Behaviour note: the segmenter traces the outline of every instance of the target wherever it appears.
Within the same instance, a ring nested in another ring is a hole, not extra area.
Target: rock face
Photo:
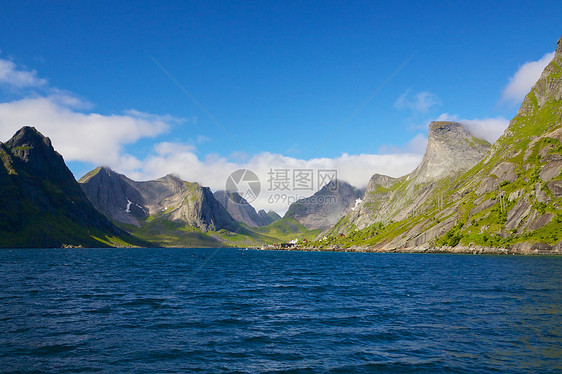
[[[266,225],[270,224],[281,219],[282,217],[276,212],[270,209],[267,213],[266,211],[262,209],[263,210],[258,211],[258,215],[264,219],[267,223]]]
[[[349,213],[342,227],[338,227],[338,231],[349,232],[352,226],[362,229],[376,222],[386,223],[392,221],[402,220],[422,209],[439,185],[449,178],[471,168],[479,162],[490,148],[490,144],[483,140],[475,137],[459,123],[438,121],[430,123],[427,148],[421,163],[413,172],[400,178],[393,178],[378,174],[373,175],[367,187],[363,201],[355,210]]]
[[[217,200],[237,222],[243,223],[251,227],[258,227],[267,225],[275,220],[262,210],[259,214],[255,210],[245,199],[236,192],[229,192],[222,190],[214,192],[214,195]]]
[[[0,143],[0,229],[0,247],[60,247],[64,245],[101,246],[109,246],[95,238],[107,235],[128,238],[127,234],[116,227],[97,211],[88,200],[64,162],[62,156],[55,151],[49,138],[45,137],[33,127],[23,127],[6,144]]]
[[[340,222],[331,234],[343,231],[369,245],[375,250],[397,250],[435,246],[456,247],[501,247],[516,251],[529,252],[531,248],[541,248],[539,253],[559,252],[562,247],[562,112],[562,38],[558,42],[554,57],[524,100],[518,112],[502,135],[484,156],[488,145],[472,137],[457,124],[434,122],[430,127],[428,147],[421,165],[409,175],[395,180],[374,176],[370,183],[363,203]],[[352,231],[354,227],[360,228],[358,232]]]
[[[146,219],[161,219],[183,224],[187,226],[199,228],[203,232],[225,229],[231,231],[238,231],[239,227],[234,220],[215,198],[210,189],[195,183],[186,182],[173,175],[169,175],[155,180],[139,182],[132,180],[121,174],[117,173],[106,167],[98,167],[79,180],[82,188],[90,200],[98,210],[116,222],[135,225],[139,228]]]
[[[143,219],[148,217],[148,213],[144,199],[140,192],[134,186],[135,182],[120,174],[114,172],[110,169],[105,167],[99,167],[86,175],[78,181],[89,199],[97,210],[114,221],[139,226],[139,219]]]
[[[310,197],[299,200],[291,205],[283,218],[293,218],[308,229],[324,229],[333,226],[342,217],[353,210],[363,197],[364,191],[356,188],[344,181],[332,181]]]
[[[471,168],[482,159],[491,146],[487,141],[475,137],[459,123],[453,122],[436,121],[431,123],[429,127],[428,142],[427,148],[421,163],[407,178],[415,184],[430,182],[440,179]]]

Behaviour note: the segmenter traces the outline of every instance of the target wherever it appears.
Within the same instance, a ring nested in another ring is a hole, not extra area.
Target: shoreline
[[[126,246],[106,247],[100,247],[96,248],[92,247],[73,246],[53,247],[12,247],[0,248],[0,250],[23,249],[124,249],[128,248],[147,249],[173,249],[181,248],[186,249],[195,248],[208,249],[215,248],[236,249],[243,250],[245,249],[263,251],[292,251],[315,252],[336,252],[359,253],[400,253],[423,254],[459,254],[482,255],[547,255],[562,256],[562,242],[552,246],[545,243],[519,243],[510,248],[489,247],[479,246],[433,247],[425,246],[389,248],[385,247],[369,247],[357,246],[345,247],[333,246],[321,248],[317,247],[307,247],[295,246],[282,248],[266,246],[218,247],[203,247],[199,246],[181,247],[172,246],[168,247],[130,247]]]
[[[268,248],[261,250],[301,251],[318,252],[338,252],[361,253],[392,253],[445,254],[461,254],[484,255],[562,255],[562,242],[552,246],[545,243],[519,243],[510,248],[487,247],[479,246],[434,247],[419,246],[417,247],[401,247],[393,248],[353,246],[345,248],[335,246],[323,248],[313,247],[298,247],[270,249]]]

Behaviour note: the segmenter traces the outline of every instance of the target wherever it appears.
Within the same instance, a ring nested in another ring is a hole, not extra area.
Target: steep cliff
[[[432,198],[436,190],[443,181],[448,181],[456,175],[471,168],[483,158],[490,146],[486,141],[475,137],[466,130],[461,124],[453,122],[432,122],[429,127],[427,148],[421,163],[413,172],[400,178],[392,178],[387,176],[376,174],[370,180],[362,203],[358,205],[356,209],[347,216],[345,222],[340,223],[337,230],[347,232],[357,228],[362,229],[376,222],[386,223],[393,221],[402,220],[422,209],[426,209],[428,199]]]
[[[423,171],[433,162],[424,163],[409,176],[398,179],[389,188],[375,185],[367,192],[365,202],[359,212],[348,215],[332,231],[331,242],[344,246],[356,245],[369,247],[375,250],[388,250],[410,248],[454,247],[475,248],[492,247],[505,249],[515,253],[562,253],[562,174],[562,38],[558,42],[554,57],[524,100],[520,109],[504,133],[481,160],[468,171],[452,173],[440,179],[431,181],[436,173]],[[347,232],[347,236],[338,242],[334,233]],[[418,185],[411,186],[414,180],[423,181]]]
[[[82,188],[90,200],[98,210],[114,221],[141,227],[144,223],[156,220],[165,220],[200,229],[203,232],[225,229],[231,231],[238,231],[239,227],[233,219],[220,204],[216,199],[208,187],[203,187],[196,183],[185,182],[172,174],[155,180],[138,182],[132,180],[121,174],[117,173],[106,167],[99,167],[84,176],[80,181]]]
[[[104,247],[114,245],[143,244],[116,227],[92,206],[64,162],[62,156],[55,151],[50,140],[32,127],[23,127],[5,144],[0,143],[0,215],[0,247],[40,247],[83,246]]]
[[[214,196],[234,219],[238,222],[243,223],[251,227],[257,227],[264,226],[272,222],[271,218],[264,211],[260,214],[256,212],[252,205],[236,192],[229,192],[222,190],[214,192]]]
[[[332,181],[323,187],[317,192],[310,197],[301,199],[291,204],[284,217],[287,218],[293,218],[309,230],[320,229],[324,229],[333,226],[342,217],[353,210],[363,197],[364,191],[356,188],[344,181]]]

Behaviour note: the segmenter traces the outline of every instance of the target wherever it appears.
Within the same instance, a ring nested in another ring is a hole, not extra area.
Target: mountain
[[[214,192],[215,197],[233,218],[238,222],[243,223],[251,227],[258,227],[267,225],[274,221],[265,211],[258,213],[255,210],[245,199],[236,192],[233,191],[229,192],[222,190]]]
[[[471,168],[482,159],[491,146],[487,141],[478,138],[473,135],[459,123],[453,122],[435,121],[430,123],[428,135],[428,142],[425,154],[420,164],[407,178],[411,185],[418,185],[422,183],[432,182]]]
[[[64,162],[62,156],[55,151],[49,138],[45,137],[34,128],[28,126],[21,128],[7,143],[0,143],[0,207],[0,247],[45,247],[80,246],[103,247],[118,245],[147,244],[133,238],[115,226],[92,206]]]
[[[203,187],[196,183],[185,182],[172,174],[155,180],[138,182],[132,180],[121,174],[117,173],[106,167],[98,167],[81,178],[79,182],[91,202],[98,210],[114,221],[119,223],[133,225],[139,228],[148,222],[156,220],[164,220],[199,229],[203,233],[210,231],[217,231],[224,229],[234,232],[238,231],[240,227],[216,199],[208,187]]]
[[[296,238],[313,238],[316,233],[311,233],[293,219],[274,224],[281,220],[278,214],[272,211],[267,213],[263,210],[258,213],[239,194],[231,193],[230,197],[222,191],[213,194],[209,188],[183,181],[174,175],[168,175],[160,179],[139,182],[133,180],[106,167],[99,167],[84,175],[80,180],[81,187],[95,207],[123,229],[136,237],[164,246],[182,247],[203,246],[207,247],[228,246],[257,246],[265,243],[269,244]],[[249,226],[241,226],[227,210],[224,205],[228,208],[238,220]]]
[[[491,145],[487,142],[474,136],[459,123],[438,121],[431,123],[429,127],[427,148],[420,165],[411,173],[400,178],[392,178],[387,176],[376,174],[371,178],[367,187],[363,201],[356,209],[347,216],[343,231],[348,232],[352,227],[362,229],[370,225],[374,222],[386,222],[402,220],[413,214],[424,207],[428,200],[440,186],[439,181],[449,181],[461,172],[469,169],[475,165],[485,156]]]
[[[336,180],[327,184],[310,197],[301,199],[291,204],[284,218],[293,218],[309,230],[322,229],[330,227],[337,223],[339,219],[353,210],[363,197],[364,191],[358,189],[346,182]]]
[[[140,227],[139,221],[148,217],[148,212],[144,198],[135,186],[135,182],[123,175],[117,173],[106,167],[98,167],[81,178],[79,182],[87,197],[98,211],[114,221],[133,225]]]
[[[324,245],[361,246],[374,250],[432,250],[440,247],[465,251],[487,251],[493,253],[562,253],[562,174],[562,38],[558,42],[554,57],[524,100],[518,112],[502,135],[481,160],[477,160],[485,145],[476,140],[468,141],[470,152],[465,148],[457,155],[449,153],[445,156],[438,151],[444,147],[431,147],[440,124],[431,125],[427,154],[419,167],[410,175],[394,180],[387,180],[385,185],[372,183],[361,206],[338,223]],[[428,154],[432,148],[442,160]],[[462,161],[465,154],[472,160],[468,163]],[[340,239],[335,239],[339,233],[348,234]],[[445,145],[450,144],[450,136],[446,135]]]
[[[268,224],[270,224],[282,218],[278,213],[270,209],[267,213],[266,211],[262,209],[263,210],[258,211],[258,215],[264,219],[267,223]]]

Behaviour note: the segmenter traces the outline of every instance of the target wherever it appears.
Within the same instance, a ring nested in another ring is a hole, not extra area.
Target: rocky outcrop
[[[87,174],[79,180],[82,188],[96,209],[107,217],[118,222],[140,226],[139,221],[148,217],[148,210],[144,199],[142,195],[134,185],[135,182],[120,174],[113,171],[106,167],[99,167]]]
[[[362,229],[376,222],[386,223],[405,219],[426,209],[429,204],[443,205],[445,200],[435,199],[435,191],[442,187],[445,179],[453,177],[477,164],[485,155],[490,146],[486,141],[475,137],[459,123],[438,121],[430,123],[427,148],[421,163],[413,172],[400,178],[393,178],[378,174],[373,175],[367,187],[363,201],[355,210],[349,213],[342,225],[337,231],[349,232],[352,228]]]
[[[352,238],[361,238],[374,250],[398,250],[405,251],[422,246],[430,249],[440,247],[479,248],[500,247],[510,253],[559,253],[562,233],[562,107],[562,39],[558,41],[554,57],[524,100],[520,109],[504,133],[489,150],[486,143],[473,137],[457,123],[433,122],[430,127],[428,146],[422,162],[411,174],[389,183],[377,183],[381,176],[375,176],[366,192],[364,200],[357,210],[344,217],[330,234],[345,232]]]
[[[478,138],[473,135],[459,123],[453,122],[435,121],[430,124],[429,128],[427,148],[421,163],[406,179],[412,182],[414,185],[433,181],[468,170],[478,163],[484,156],[491,146],[487,141]]]
[[[140,228],[147,219],[151,221],[155,219],[166,220],[197,228],[204,232],[225,229],[231,231],[238,231],[240,227],[216,199],[208,187],[203,187],[196,183],[185,182],[172,174],[155,180],[138,182],[132,180],[121,174],[117,173],[106,167],[99,167],[84,176],[80,181],[82,188],[90,200],[98,210],[116,222],[135,225]]]
[[[332,226],[346,214],[354,210],[363,197],[364,191],[356,188],[343,181],[332,181],[323,187],[317,192],[310,197],[301,199],[291,205],[283,218],[293,218],[308,229],[324,229]]]
[[[282,217],[276,212],[270,209],[267,213],[266,211],[262,209],[263,210],[258,211],[258,214],[266,223],[267,221],[266,225],[270,224],[281,219]]]
[[[238,222],[243,223],[251,227],[257,227],[264,226],[272,222],[271,218],[264,210],[262,214],[257,213],[250,203],[236,192],[229,192],[222,190],[214,192],[215,197],[219,202],[227,211],[232,217],[232,218]]]
[[[0,143],[0,207],[0,247],[60,247],[64,245],[77,246],[108,246],[107,242],[98,240],[105,236],[122,236],[122,239],[130,239],[126,233],[116,227],[92,206],[64,162],[62,156],[55,151],[50,140],[32,127],[23,127],[5,144]]]

